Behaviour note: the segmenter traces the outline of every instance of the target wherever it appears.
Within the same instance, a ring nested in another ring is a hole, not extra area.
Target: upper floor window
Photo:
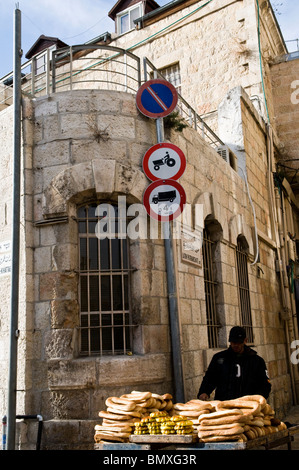
[[[178,63],[171,65],[159,70],[159,72],[163,75],[165,79],[171,83],[176,89],[178,93],[181,93],[181,76],[179,63]]]
[[[80,351],[81,355],[125,354],[131,350],[131,315],[129,305],[129,266],[127,237],[119,236],[119,228],[125,221],[120,219],[117,209],[114,205],[114,217],[109,216],[109,220],[115,228],[115,237],[99,239],[96,234],[96,224],[105,218],[105,213],[100,217],[96,213],[97,204],[89,204],[78,208],[79,247],[79,291],[80,313]]]
[[[135,28],[134,20],[135,20],[143,15],[143,6],[141,2],[140,4],[132,6],[132,7],[122,11],[122,12],[117,15],[117,30],[119,34],[122,34]]]

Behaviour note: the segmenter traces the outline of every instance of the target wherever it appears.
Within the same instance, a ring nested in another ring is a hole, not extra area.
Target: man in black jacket
[[[271,391],[271,387],[265,362],[255,351],[246,345],[247,341],[245,329],[241,327],[233,327],[230,332],[229,337],[230,347],[224,351],[215,354],[212,359],[204,377],[198,393],[197,398],[201,400],[207,400],[215,388],[215,400],[225,401],[247,395],[251,395],[258,394],[263,396],[267,399]]]

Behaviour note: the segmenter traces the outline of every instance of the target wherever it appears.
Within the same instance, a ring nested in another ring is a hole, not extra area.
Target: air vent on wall
[[[221,157],[222,158],[229,164],[230,163],[229,148],[225,145],[217,147],[217,152]]]

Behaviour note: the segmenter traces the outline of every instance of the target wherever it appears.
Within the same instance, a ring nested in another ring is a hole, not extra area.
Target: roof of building
[[[109,12],[108,15],[111,19],[115,20],[116,15],[120,12],[126,9],[135,4],[137,4],[142,2],[139,0],[118,0],[117,2],[112,8]],[[156,1],[152,0],[145,0],[145,12],[147,13],[149,12],[160,8],[159,4]]]
[[[32,58],[33,56],[52,45],[56,45],[58,49],[59,48],[69,46],[58,38],[57,37],[53,37],[42,35],[41,35],[28,51],[25,56],[28,59]]]

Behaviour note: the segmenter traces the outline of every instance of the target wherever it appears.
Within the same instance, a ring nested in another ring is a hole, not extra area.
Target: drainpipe
[[[20,234],[20,176],[21,144],[21,59],[22,55],[21,46],[21,12],[17,7],[14,14],[14,67],[13,82],[14,130],[13,128],[14,139],[13,143],[14,147],[13,189],[13,214],[12,237],[12,258],[11,289],[10,338],[9,361],[8,394],[7,433],[7,450],[15,450],[15,434],[17,375],[17,361],[18,339],[19,334],[18,327],[19,293],[19,256]]]

